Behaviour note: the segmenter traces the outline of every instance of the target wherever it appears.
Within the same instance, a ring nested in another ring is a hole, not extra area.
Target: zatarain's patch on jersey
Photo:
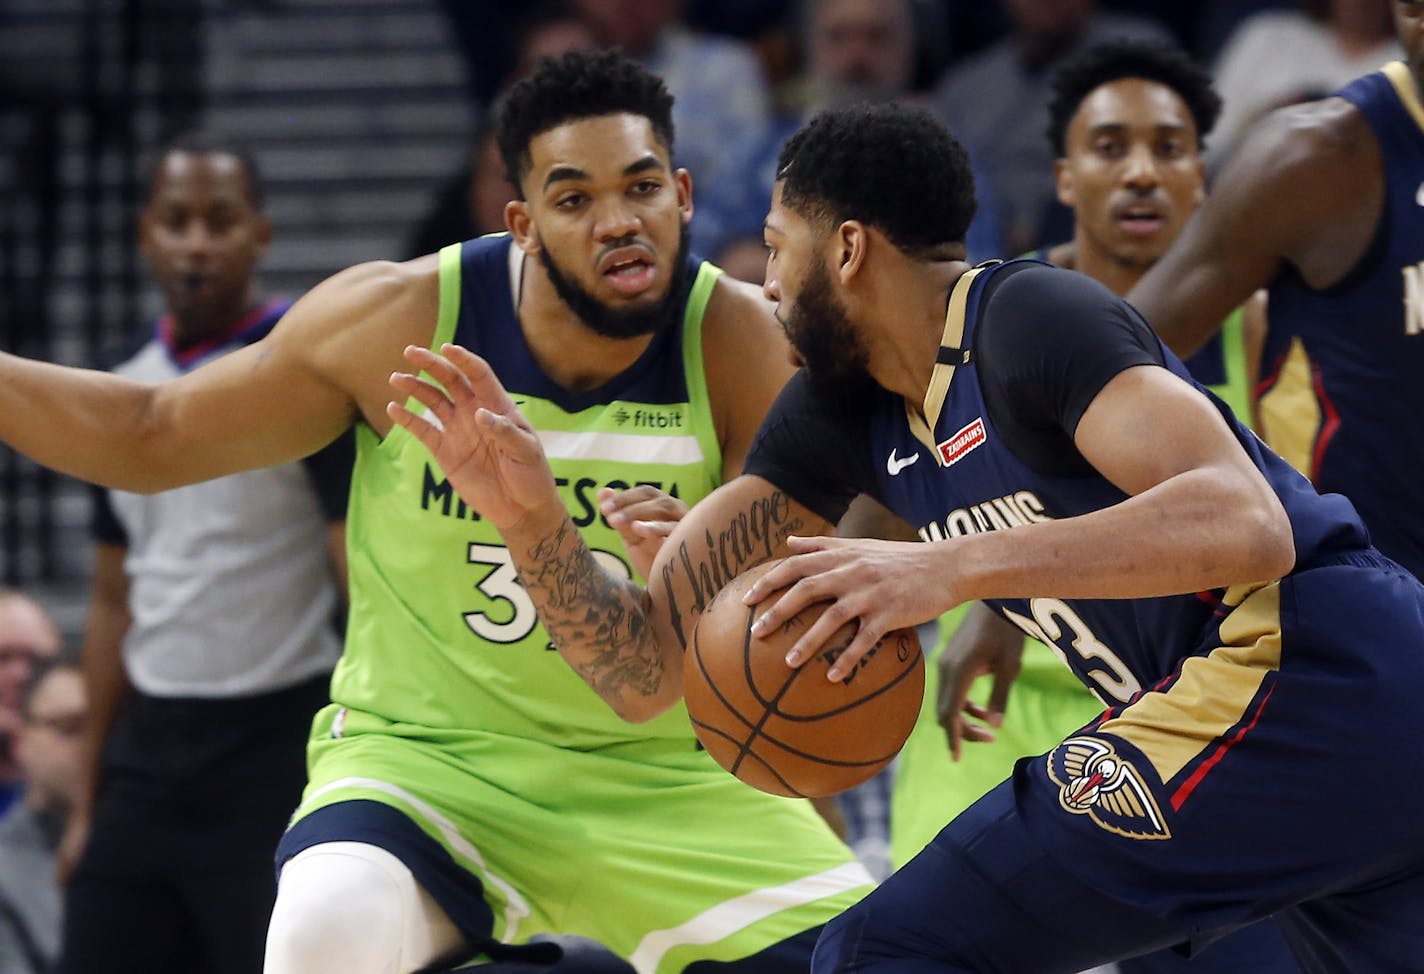
[[[1131,763],[1121,758],[1110,744],[1096,738],[1074,737],[1063,742],[1048,755],[1047,768],[1050,778],[1060,786],[1059,801],[1062,808],[1074,814],[1087,814],[1100,828],[1131,839],[1171,839],[1171,833],[1166,821],[1142,776]]]

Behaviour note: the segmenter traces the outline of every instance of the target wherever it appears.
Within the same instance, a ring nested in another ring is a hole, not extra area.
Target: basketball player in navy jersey
[[[1424,577],[1424,480],[1418,476],[1418,458],[1424,451],[1424,382],[1424,111],[1424,0],[1394,0],[1396,30],[1409,59],[1359,79],[1326,100],[1279,111],[1260,124],[1225,168],[1210,197],[1171,249],[1129,295],[1169,346],[1185,356],[1211,337],[1224,314],[1259,287],[1268,286],[1267,389],[1293,339],[1299,341],[1310,361],[1316,418],[1307,453],[1312,480],[1321,491],[1345,493],[1361,513],[1376,547],[1420,577]]]
[[[1424,585],[1370,546],[1363,525],[1345,498],[1320,495],[1193,380],[1129,303],[1084,275],[1024,260],[971,269],[964,261],[963,233],[975,208],[964,150],[927,114],[883,104],[825,112],[786,143],[765,231],[769,254],[766,290],[804,368],[785,388],[760,431],[743,474],[694,506],[662,546],[645,589],[607,572],[573,530],[534,432],[483,360],[454,346],[406,353],[441,386],[402,373],[391,382],[433,414],[428,420],[393,402],[387,412],[429,447],[463,498],[494,520],[554,643],[621,661],[644,677],[619,712],[641,721],[679,699],[685,637],[710,597],[745,567],[788,554],[745,597],[760,610],[753,633],[772,632],[814,601],[831,603],[790,649],[789,665],[800,665],[848,620],[860,631],[829,668],[830,679],[847,678],[884,632],[932,619],[965,600],[984,599],[1002,616],[1055,647],[1078,678],[1113,702],[1109,710],[1044,755],[1019,761],[1011,777],[946,827],[921,855],[825,928],[813,971],[1072,971],[1174,945],[1189,953],[1256,918],[1277,914],[1305,971],[1415,971],[1424,952],[1424,831],[1417,826],[1424,744],[1415,710],[1424,682]],[[934,544],[827,537],[852,497],[867,493],[937,540]]]

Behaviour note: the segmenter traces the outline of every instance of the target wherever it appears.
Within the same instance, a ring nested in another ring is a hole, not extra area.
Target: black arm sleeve
[[[348,429],[328,446],[304,459],[303,463],[311,480],[320,505],[328,523],[345,521],[352,471],[355,459],[354,429]]]
[[[973,347],[987,411],[996,429],[1019,458],[1039,473],[1060,476],[1087,475],[1094,470],[1077,450],[1073,438],[1080,419],[1103,387],[1120,372],[1138,365],[1164,365],[1165,357],[1156,335],[1135,308],[1096,281],[1075,272],[1028,263],[992,279],[978,323]]]
[[[832,523],[837,523],[858,493],[874,493],[875,479],[869,464],[868,404],[852,393],[834,396],[815,388],[802,369],[794,375],[780,393],[758,431],[743,470],[767,480],[801,504]]]
[[[95,541],[121,547],[128,547],[128,534],[114,511],[108,489],[97,485],[91,485],[91,535]]]

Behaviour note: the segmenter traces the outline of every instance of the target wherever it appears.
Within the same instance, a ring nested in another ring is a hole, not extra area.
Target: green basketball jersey
[[[695,747],[689,721],[682,706],[637,727],[621,720],[554,651],[496,529],[460,500],[419,440],[397,426],[383,440],[365,425],[358,430],[358,451],[347,527],[352,604],[346,651],[333,678],[334,702],[393,721],[438,730],[491,732],[583,749],[663,738],[681,748]],[[536,364],[520,330],[511,279],[520,264],[510,259],[511,240],[502,235],[448,247],[440,254],[440,313],[431,347],[453,340],[486,358],[540,436],[570,515],[597,557],[615,571],[630,574],[621,539],[596,511],[598,489],[651,483],[692,505],[721,482],[721,457],[703,372],[701,322],[719,270],[706,263],[691,263],[681,325],[659,335],[637,363],[599,389],[574,395],[553,384]]]

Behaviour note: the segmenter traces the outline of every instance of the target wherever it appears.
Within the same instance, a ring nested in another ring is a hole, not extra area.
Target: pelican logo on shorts
[[[964,427],[949,438],[936,445],[936,450],[942,467],[948,467],[956,463],[973,450],[984,444],[988,440],[982,416]]]
[[[1133,839],[1170,839],[1171,834],[1157,803],[1136,768],[1118,755],[1110,744],[1096,738],[1076,737],[1067,740],[1052,751],[1047,758],[1047,770],[1051,779],[1060,786],[1059,804],[1073,814],[1086,814],[1102,829]]]

